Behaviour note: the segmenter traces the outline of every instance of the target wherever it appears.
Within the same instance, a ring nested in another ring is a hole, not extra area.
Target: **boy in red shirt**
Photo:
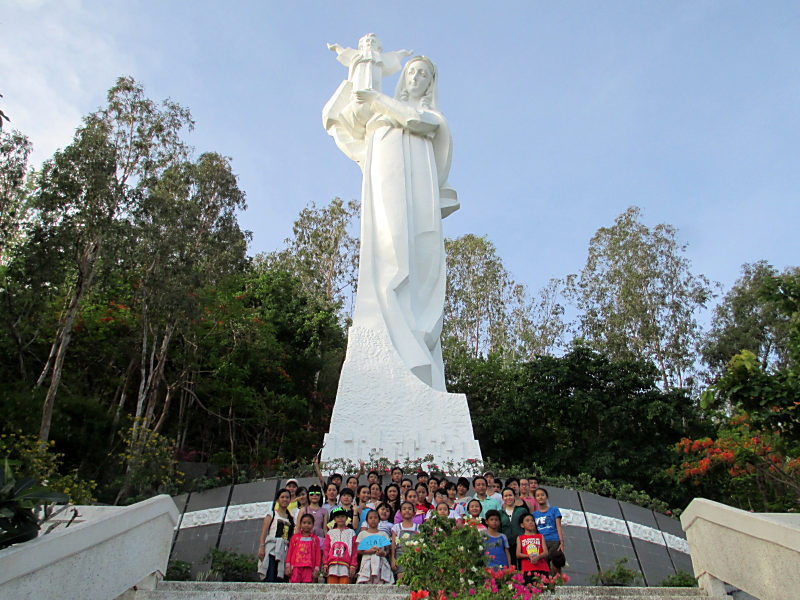
[[[516,556],[520,561],[520,569],[523,573],[525,585],[529,585],[534,582],[534,578],[541,578],[550,574],[549,565],[547,559],[548,555],[547,546],[537,529],[535,519],[531,514],[520,515],[519,522],[525,532],[517,538]]]

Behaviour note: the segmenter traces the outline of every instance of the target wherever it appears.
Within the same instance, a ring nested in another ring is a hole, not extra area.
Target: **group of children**
[[[417,473],[416,484],[404,477],[402,469],[395,467],[391,472],[392,481],[383,488],[378,471],[368,473],[367,485],[359,485],[358,475],[349,476],[341,488],[343,476],[333,473],[326,482],[317,468],[320,484],[303,488],[292,478],[277,492],[272,512],[265,517],[259,542],[259,571],[267,582],[309,583],[317,581],[321,572],[329,583],[392,583],[403,576],[397,560],[403,553],[405,544],[418,533],[420,524],[436,515],[454,520],[457,526],[475,526],[484,536],[484,549],[491,567],[497,569],[516,564],[529,584],[536,577],[558,573],[564,564],[564,542],[559,509],[548,505],[548,494],[535,477],[507,479],[505,487],[489,473],[472,479],[473,494],[469,495],[470,481],[462,477],[455,482],[430,476],[423,472]]]

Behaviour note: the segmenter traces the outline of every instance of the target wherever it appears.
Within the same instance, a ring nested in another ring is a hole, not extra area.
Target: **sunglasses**
[[[321,495],[321,492],[313,491],[315,492],[310,492],[307,494],[312,495]]]

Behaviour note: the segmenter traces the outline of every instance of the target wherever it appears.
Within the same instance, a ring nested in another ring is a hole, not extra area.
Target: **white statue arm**
[[[343,48],[338,44],[327,44],[328,49],[337,53],[337,60],[344,65],[348,67],[352,64],[355,59],[359,56],[359,52],[357,50],[350,48]]]
[[[400,60],[409,56],[414,52],[406,50],[401,50],[399,51],[391,51],[382,53],[381,57],[383,61],[382,72],[384,77],[389,76],[400,70],[402,66]]]
[[[353,93],[359,103],[368,104],[374,112],[388,117],[396,121],[404,128],[413,133],[424,135],[433,136],[440,124],[440,117],[432,111],[418,110],[406,103],[372,90],[358,90]]]

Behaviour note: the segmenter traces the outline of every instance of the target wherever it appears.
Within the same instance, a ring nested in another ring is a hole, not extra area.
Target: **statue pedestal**
[[[435,390],[424,383],[410,372],[394,348],[386,331],[352,327],[349,331],[347,351],[340,379],[329,430],[325,436],[322,460],[347,459],[354,461],[368,460],[371,453],[394,460],[413,459],[432,454],[437,462],[482,459],[479,445],[474,436],[466,396]]]

